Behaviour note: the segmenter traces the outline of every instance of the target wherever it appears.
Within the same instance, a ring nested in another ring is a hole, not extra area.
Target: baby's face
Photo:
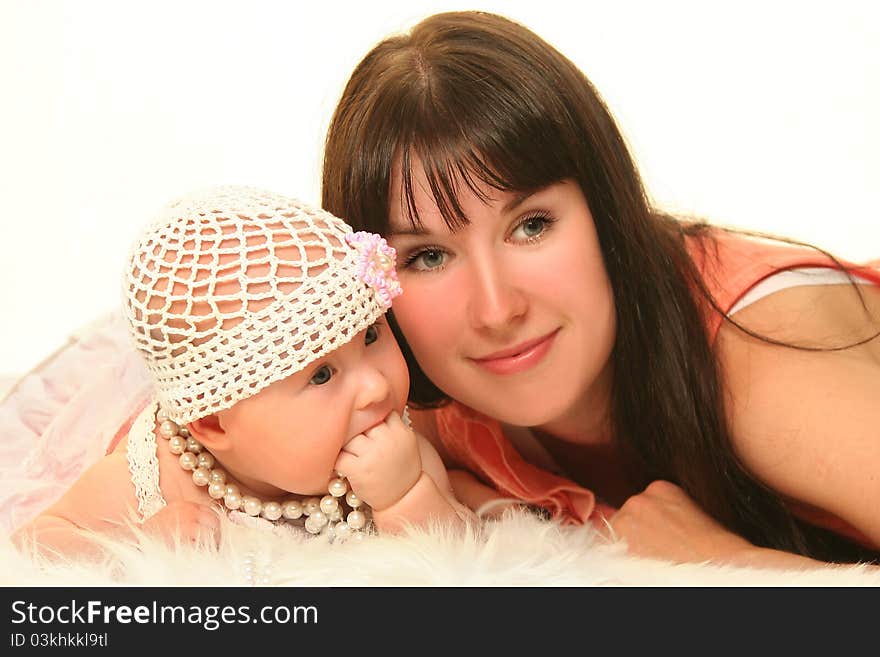
[[[326,495],[328,481],[334,474],[334,465],[342,447],[355,436],[382,422],[393,410],[401,414],[407,399],[409,378],[405,360],[384,317],[343,346],[312,363],[303,370],[269,386],[257,394],[218,414],[233,443],[229,451],[220,456],[224,467],[238,480],[262,495],[278,495],[289,492],[307,495]]]

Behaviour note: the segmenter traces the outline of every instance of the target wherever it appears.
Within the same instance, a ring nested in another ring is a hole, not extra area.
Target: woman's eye
[[[333,377],[333,372],[330,366],[324,365],[317,370],[310,379],[309,383],[313,385],[322,385],[328,382]]]
[[[442,250],[434,248],[427,248],[415,252],[407,258],[404,263],[404,267],[422,271],[426,271],[442,267],[445,263],[445,254]]]
[[[365,334],[365,344],[368,345],[375,343],[379,336],[379,330],[376,325],[372,325],[366,329]]]
[[[524,219],[515,229],[512,236],[521,241],[533,241],[543,235],[548,229],[552,221],[549,217],[539,215]]]

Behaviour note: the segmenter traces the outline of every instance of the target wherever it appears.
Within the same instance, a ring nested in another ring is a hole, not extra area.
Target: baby
[[[455,499],[445,468],[431,443],[408,427],[405,405],[410,381],[406,364],[384,315],[400,290],[395,271],[395,252],[377,235],[353,232],[343,220],[289,198],[251,188],[225,187],[171,204],[146,230],[131,250],[124,278],[124,308],[131,335],[153,378],[155,396],[134,422],[127,436],[91,468],[54,504],[15,534],[18,542],[33,540],[43,552],[74,555],[97,550],[80,529],[123,534],[133,513],[147,531],[194,541],[215,538],[220,523],[214,508],[221,506],[241,518],[263,518],[253,522],[294,523],[312,533],[331,532],[337,538],[369,527],[391,532],[431,520],[465,522],[471,513]]]

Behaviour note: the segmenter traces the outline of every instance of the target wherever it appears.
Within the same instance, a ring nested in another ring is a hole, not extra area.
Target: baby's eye
[[[378,339],[379,335],[379,330],[376,325],[372,325],[366,329],[365,334],[365,344],[369,345],[373,343]]]
[[[333,377],[333,372],[330,366],[324,365],[317,370],[310,379],[309,383],[313,385],[322,385],[328,382]]]

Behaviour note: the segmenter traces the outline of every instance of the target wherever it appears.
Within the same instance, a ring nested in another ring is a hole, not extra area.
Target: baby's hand
[[[400,416],[393,411],[385,421],[363,434],[356,436],[345,445],[336,462],[335,469],[347,478],[354,492],[376,511],[387,508],[402,498],[421,477],[422,467],[416,434],[404,424]]]
[[[179,536],[181,543],[187,543],[195,545],[203,543],[219,545],[220,522],[216,511],[210,506],[189,501],[173,501],[167,505],[143,523],[143,528],[147,533],[151,533],[165,538],[168,543],[173,546],[174,537]]]

